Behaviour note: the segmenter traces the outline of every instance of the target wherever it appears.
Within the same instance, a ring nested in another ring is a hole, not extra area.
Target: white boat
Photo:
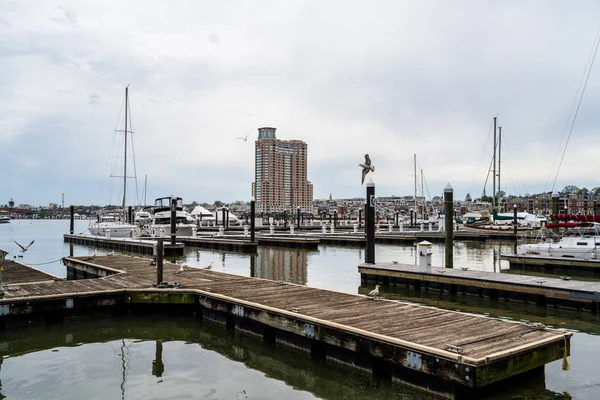
[[[9,223],[11,219],[8,211],[6,211],[2,210],[1,212],[0,210],[0,223]]]
[[[144,225],[142,231],[142,236],[159,237],[169,237],[171,230],[171,203],[172,197],[163,197],[155,200],[153,212],[150,222]],[[189,213],[183,211],[183,203],[181,197],[176,197],[175,215],[176,219],[176,236],[192,236],[195,225],[194,220]]]
[[[571,258],[583,260],[596,259],[600,259],[600,239],[596,230],[594,230],[595,233],[586,233],[575,230],[576,234],[562,236],[557,242],[550,241],[531,244],[522,244],[517,246],[517,254],[522,255],[536,255],[548,257],[567,258]]]
[[[194,207],[194,208],[191,212],[191,216],[194,218],[198,225],[210,225],[214,224],[215,220],[215,215],[208,210],[202,206],[199,205]]]
[[[126,216],[125,212],[126,200],[127,174],[127,134],[131,133],[128,129],[128,113],[129,109],[128,96],[128,86],[125,89],[125,119],[124,140],[124,155],[123,190],[122,215],[117,215],[111,214],[98,216],[97,220],[92,220],[88,228],[89,232],[93,235],[111,237],[131,237],[137,235],[138,231],[136,226],[126,222]]]

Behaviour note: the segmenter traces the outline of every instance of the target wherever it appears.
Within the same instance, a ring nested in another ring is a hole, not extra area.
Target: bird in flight
[[[379,285],[376,285],[374,289],[368,293],[368,297],[369,296],[374,298],[379,295]]]
[[[245,141],[243,142],[247,141],[247,139],[249,135],[249,133],[244,137],[238,137],[235,139],[239,139]]]
[[[24,246],[15,241],[14,242],[21,248],[21,252],[23,252],[27,251],[30,246],[34,243],[34,240],[33,240],[26,246]]]
[[[359,166],[363,168],[362,171],[362,178],[361,185],[364,184],[364,181],[367,174],[372,171],[375,171],[375,166],[371,165],[371,161],[369,155],[365,153],[365,160],[364,164],[359,164]]]

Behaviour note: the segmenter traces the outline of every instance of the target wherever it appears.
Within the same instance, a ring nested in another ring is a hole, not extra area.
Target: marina
[[[378,301],[365,297],[266,280],[248,278],[189,267],[177,275],[172,275],[181,265],[167,263],[164,270],[165,276],[175,276],[181,285],[176,289],[160,289],[151,287],[156,280],[156,271],[148,259],[115,255],[111,256],[65,258],[64,263],[69,268],[84,270],[102,278],[22,285],[18,282],[9,283],[4,299],[0,300],[3,306],[2,324],[11,325],[24,320],[51,321],[73,318],[80,314],[115,313],[139,308],[187,310],[208,319],[275,343],[296,348],[309,354],[349,365],[378,374],[388,375],[392,380],[405,383],[450,398],[457,398],[517,374],[542,367],[546,363],[564,358],[568,352],[570,333],[529,325],[383,300]],[[379,321],[398,320],[399,324],[377,324],[372,329],[373,314],[379,315]],[[421,374],[431,375],[427,387],[420,387]],[[446,326],[456,327],[456,337],[446,331]]]

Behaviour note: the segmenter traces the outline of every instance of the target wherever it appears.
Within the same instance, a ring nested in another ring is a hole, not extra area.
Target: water
[[[370,377],[329,364],[323,364],[289,350],[270,347],[255,339],[229,335],[223,330],[210,324],[203,324],[190,317],[138,317],[72,323],[51,327],[8,330],[0,333],[0,352],[5,356],[0,367],[1,394],[11,399],[57,398],[65,399],[148,398],[266,399],[357,398],[388,399],[422,399],[424,395],[399,386],[374,380]],[[558,399],[600,399],[600,373],[595,363],[600,357],[600,317],[591,314],[545,308],[534,305],[444,294],[416,292],[412,289],[383,287],[382,293],[386,298],[419,303],[506,319],[536,322],[574,332],[568,371],[562,370],[562,360],[546,365],[544,381],[523,383],[496,395],[494,399]],[[213,270],[291,282],[352,293],[363,293],[372,288],[362,286],[356,265],[364,261],[364,251],[359,248],[321,246],[319,251],[310,251],[260,247],[257,256],[209,250],[186,249],[185,256],[173,260],[203,267],[213,261]],[[22,244],[36,241],[19,261],[61,277],[67,274],[59,259],[70,252],[70,245],[63,243],[62,235],[68,231],[69,221],[50,220],[46,221],[13,220],[10,224],[0,225],[0,248],[10,252],[9,257],[19,254],[15,240]],[[455,245],[455,265],[498,273],[509,266],[498,255],[514,251],[510,242],[464,242]],[[417,250],[411,246],[377,245],[376,260],[395,260],[415,264]],[[443,245],[433,244],[433,264],[443,266]],[[75,245],[73,255],[90,255],[95,249]],[[75,232],[85,232],[88,221],[76,221]]]

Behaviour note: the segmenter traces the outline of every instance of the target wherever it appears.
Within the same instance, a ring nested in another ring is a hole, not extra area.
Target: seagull
[[[376,285],[374,289],[368,293],[368,297],[369,296],[374,298],[379,295],[379,285]]]
[[[369,155],[365,153],[365,160],[364,164],[359,164],[359,166],[363,168],[362,173],[362,179],[361,184],[364,184],[364,181],[367,174],[371,171],[375,171],[375,166],[371,165],[371,161]]]
[[[208,266],[207,266],[202,269],[210,270],[212,268],[213,262],[214,261],[211,261]]]
[[[571,277],[567,276],[561,276],[560,278],[563,280],[571,280]]]
[[[34,243],[34,240],[33,240],[29,243],[30,244],[24,247],[23,245],[22,245],[15,241],[14,242],[21,248],[21,252],[23,252],[27,251],[30,246]]]
[[[112,251],[106,255],[111,256],[115,255],[114,249],[113,251]]]
[[[244,141],[245,142],[246,142],[249,135],[249,133],[244,137],[238,137],[235,139],[239,139]]]
[[[466,267],[462,267],[460,268],[464,271],[466,271],[470,268]]]
[[[446,272],[446,270],[440,269],[438,269],[437,272],[442,274]]]
[[[545,283],[545,280],[535,280],[533,281],[541,285]]]
[[[188,265],[184,263],[185,264],[181,264],[180,268],[176,271],[175,270],[175,274],[179,274],[183,272],[184,271],[184,267],[187,267]]]

